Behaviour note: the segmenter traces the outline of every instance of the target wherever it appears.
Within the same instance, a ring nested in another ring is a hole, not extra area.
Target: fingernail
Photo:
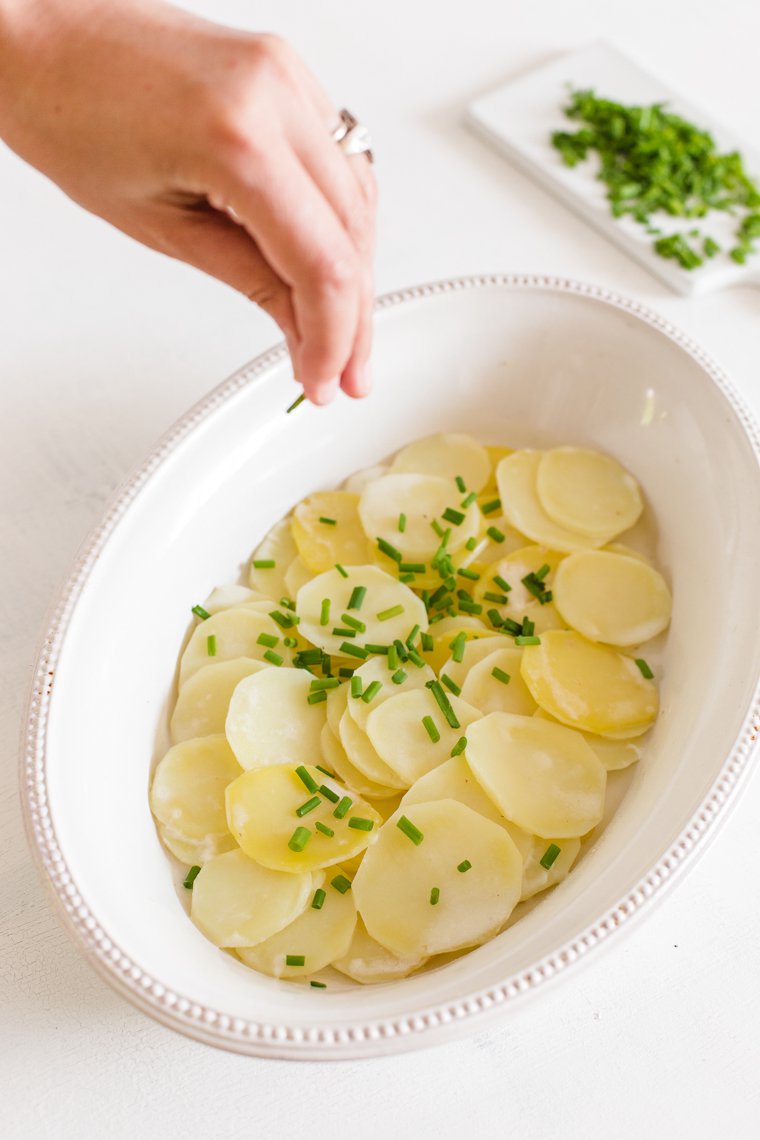
[[[337,393],[340,379],[336,377],[315,386],[310,395],[311,401],[319,405],[325,405],[331,402]]]

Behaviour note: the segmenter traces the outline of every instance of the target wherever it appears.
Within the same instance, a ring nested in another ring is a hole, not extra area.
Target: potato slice
[[[388,465],[384,464],[378,464],[355,472],[346,479],[342,486],[342,490],[355,494],[360,495],[368,484],[380,477],[388,473],[389,469]]]
[[[408,783],[383,761],[366,734],[356,723],[347,710],[342,716],[339,726],[339,738],[349,760],[355,767],[374,783],[392,789],[405,789]]]
[[[520,673],[522,650],[514,647],[501,648],[474,664],[468,673],[462,687],[462,698],[482,714],[499,711],[531,716],[537,706]],[[509,677],[507,684],[494,675],[494,668]]]
[[[543,570],[546,565],[550,568],[541,579],[548,591],[552,591],[555,572],[565,555],[538,545],[530,545],[508,554],[500,561],[487,568],[475,586],[474,599],[482,604],[485,611],[495,609],[503,619],[508,618],[521,623],[526,616],[534,623],[535,631],[539,634],[549,629],[564,628],[564,622],[552,601],[542,603],[526,586],[524,579]],[[507,596],[507,602],[501,605],[485,594]],[[505,595],[502,587],[495,581],[496,577],[502,578],[511,588]]]
[[[271,609],[271,600],[267,596],[256,590],[237,584],[229,584],[214,588],[203,603],[203,608],[212,615],[226,609],[261,601],[268,600]]]
[[[403,670],[407,675],[405,680],[399,684],[395,684],[391,678],[395,671],[388,668],[388,659],[385,655],[370,658],[355,670],[354,677],[360,678],[363,692],[366,692],[371,684],[377,681],[383,686],[368,704],[360,697],[348,696],[347,707],[352,717],[360,728],[366,731],[369,715],[387,700],[412,689],[423,689],[427,682],[435,679],[435,674],[429,666],[419,667],[411,663],[403,664]]]
[[[391,471],[395,473],[411,473],[444,477],[453,481],[458,475],[463,479],[467,493],[474,491],[479,492],[489,480],[492,469],[490,457],[486,448],[468,435],[456,433],[441,433],[413,441],[398,452],[391,464]],[[457,506],[456,500],[449,505]],[[459,499],[463,497],[464,492],[460,492]]]
[[[495,471],[500,461],[512,453],[514,449],[509,448],[498,445],[486,445],[486,449],[491,465],[492,470],[484,492],[488,489],[496,490],[496,484]]]
[[[495,635],[494,631],[485,627],[483,623],[476,618],[463,615],[458,615],[451,617],[446,617],[430,627],[434,642],[433,650],[424,653],[424,660],[431,666],[433,670],[439,673],[451,652],[451,643],[460,632],[464,633],[466,642],[489,638]]]
[[[298,554],[291,530],[290,518],[284,518],[275,523],[251,556],[249,572],[249,583],[252,588],[270,597],[275,601],[286,594],[285,575],[287,569]],[[274,568],[256,568],[253,561],[274,561]]]
[[[195,861],[203,862],[234,845],[227,824],[225,808],[225,787],[240,775],[240,767],[223,735],[213,735],[176,744],[165,754],[154,772],[150,794],[151,811],[162,828],[162,838],[171,851],[184,862],[187,853],[196,856]]]
[[[606,545],[602,548],[605,552],[617,554],[637,559],[651,565],[652,561],[650,557],[643,552],[623,543],[613,542]]]
[[[192,840],[164,824],[158,823],[157,830],[162,843],[178,861],[188,866],[203,865],[211,859],[220,854],[236,849],[238,845],[229,831],[220,835],[209,835],[201,840]]]
[[[292,519],[292,531],[299,555],[305,566],[314,573],[320,573],[334,567],[336,563],[359,566],[367,561],[367,539],[362,529],[357,509],[360,496],[343,491],[325,491],[310,495],[295,507]],[[323,519],[334,520],[326,523]]]
[[[611,648],[591,643],[573,631],[554,630],[541,635],[541,645],[525,647],[521,669],[522,675],[537,704],[565,725],[595,734],[633,737],[640,735],[653,723],[658,711],[658,691],[653,681],[644,678],[633,660]]]
[[[286,593],[289,598],[295,599],[300,588],[313,578],[314,576],[299,556],[292,561],[285,572],[285,581]]]
[[[643,511],[643,500],[636,480],[620,463],[605,454],[589,449],[566,446],[553,449],[544,453],[537,468],[536,488],[541,507],[555,524],[594,539],[606,540],[632,527]]]
[[[370,936],[397,955],[429,956],[479,944],[489,938],[506,922],[521,893],[523,861],[515,845],[503,827],[498,826],[454,800],[417,804],[408,811],[408,819],[424,836],[418,845],[397,826],[404,812],[403,807],[381,827],[376,843],[367,851],[353,883],[355,903]],[[467,859],[472,865],[464,874],[456,868]],[[437,903],[431,906],[431,889],[440,891]]]
[[[392,795],[394,790],[378,784],[371,780],[350,761],[340,740],[332,730],[328,722],[323,728],[321,736],[322,756],[326,767],[335,773],[340,780],[353,792],[357,792],[362,796],[372,800],[377,809],[377,800],[384,802],[388,796]],[[381,812],[385,819],[385,814]]]
[[[670,593],[663,577],[652,567],[640,559],[602,551],[585,551],[568,556],[558,568],[553,587],[556,607],[565,621],[589,640],[620,646],[629,646],[642,643],[662,632],[669,624],[672,606]]]
[[[223,610],[204,621],[199,621],[192,634],[180,660],[179,683],[181,687],[196,672],[205,666],[236,658],[247,657],[261,661],[270,647],[258,641],[262,633],[279,638],[274,651],[289,665],[292,661],[292,651],[284,647],[282,639],[283,631],[268,614],[244,605]],[[213,637],[214,654],[209,653],[209,637]]]
[[[606,770],[581,735],[561,725],[531,717],[495,712],[470,726],[466,755],[473,773],[504,815],[528,833],[544,836],[573,837],[584,835],[602,819],[606,782]]]
[[[240,681],[256,672],[269,668],[266,663],[245,657],[241,657],[203,667],[193,674],[180,690],[171,718],[170,726],[172,738],[175,742],[216,734],[224,734],[226,718],[232,693]]]
[[[449,552],[459,551],[471,537],[477,536],[479,525],[479,511],[475,502],[465,509],[460,506],[463,497],[454,480],[431,475],[392,473],[369,484],[362,493],[359,504],[359,515],[366,535],[373,543],[380,538],[392,544],[403,556],[406,561],[429,561],[439,547],[441,540],[431,524],[438,519],[441,526],[451,528],[448,546]],[[465,516],[460,524],[451,524],[441,517],[448,507]],[[403,513],[406,519],[404,532],[399,530],[399,519]]]
[[[229,785],[226,792],[228,826],[243,850],[264,866],[283,871],[305,871],[336,865],[362,851],[377,838],[381,817],[370,805],[355,794],[350,795],[352,803],[346,815],[341,818],[335,816],[336,801],[320,792],[310,792],[292,765],[276,765],[246,772]],[[350,793],[341,783],[326,776],[315,767],[304,765],[317,787],[327,787],[339,800]],[[303,850],[294,850],[289,844],[298,827],[310,832]],[[301,818],[296,813],[299,808],[315,796],[319,796],[320,804]],[[350,824],[358,818],[372,821],[372,830],[357,829]],[[335,833],[329,836],[316,828],[317,821]]]
[[[238,949],[237,954],[246,965],[272,977],[291,978],[308,976],[326,967],[336,958],[342,957],[349,948],[357,921],[356,910],[351,889],[341,894],[320,871],[314,874],[313,888],[325,891],[325,898],[320,907],[315,908],[313,895],[308,905],[294,921],[269,938],[252,947]],[[287,964],[290,956],[303,959],[303,965]],[[342,874],[345,869],[337,866],[336,871]]]
[[[511,526],[505,516],[488,515],[483,517],[477,544],[463,561],[464,565],[479,569],[487,567],[500,560],[513,551],[525,547],[528,542],[527,537]],[[486,532],[491,528],[498,532],[495,538]],[[490,496],[485,495],[486,502]]]
[[[452,748],[465,733],[469,725],[480,716],[479,711],[453,695],[448,698],[461,726],[456,730],[449,726],[431,692],[424,688],[411,690],[388,699],[370,714],[367,723],[367,735],[378,754],[407,787],[449,758]],[[438,740],[432,740],[423,723],[425,717],[431,717]]]
[[[349,687],[346,683],[328,691],[325,707],[327,724],[336,738],[339,738],[339,727],[341,718],[346,711],[349,693]]]
[[[503,512],[512,526],[535,542],[557,551],[565,552],[598,547],[611,540],[619,531],[616,527],[596,539],[571,530],[554,521],[545,511],[538,496],[536,483],[538,470],[544,453],[536,450],[520,450],[500,461],[496,474]]]
[[[622,770],[637,762],[641,758],[642,750],[642,742],[630,740],[616,740],[602,737],[592,733],[581,732],[584,738],[608,772]],[[543,709],[537,708],[533,715],[537,718],[557,722]]]
[[[313,763],[320,755],[320,738],[325,719],[324,703],[309,704],[307,700],[313,678],[307,671],[298,669],[267,668],[242,680],[233,692],[226,721],[226,736],[241,766],[245,769],[288,763]]]
[[[456,661],[450,655],[442,664],[439,671],[439,676],[444,673],[460,687],[464,685],[467,676],[472,668],[486,657],[500,649],[515,649],[514,638],[494,633],[489,633],[465,642],[461,663]],[[446,648],[451,649],[451,638],[447,643]]]
[[[373,984],[397,980],[406,977],[423,964],[425,959],[417,955],[396,956],[369,935],[362,920],[358,918],[349,947],[343,956],[332,961],[332,967],[357,982],[364,984]]]
[[[305,584],[298,592],[296,604],[301,634],[314,644],[329,653],[339,655],[344,642],[361,646],[368,644],[388,644],[397,638],[404,641],[417,623],[423,631],[429,627],[424,603],[406,586],[373,565],[345,566],[347,577],[343,577],[337,569],[326,571]],[[334,629],[346,628],[341,616],[347,612],[353,589],[363,585],[367,590],[360,611],[349,611],[351,615],[365,624],[367,630],[357,633],[356,638],[348,638],[343,634],[333,634]],[[324,600],[329,601],[329,619],[325,625],[321,624],[322,606]],[[398,606],[402,606],[402,612],[380,619],[377,615],[393,611]],[[352,663],[358,663],[358,658],[352,658]]]
[[[270,937],[295,920],[308,904],[312,890],[312,877],[310,873],[288,874],[261,866],[242,851],[236,850],[218,856],[204,865],[193,884],[191,908],[191,918],[215,945],[226,948],[252,946]]]

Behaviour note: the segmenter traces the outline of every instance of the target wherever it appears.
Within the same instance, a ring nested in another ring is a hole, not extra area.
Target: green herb
[[[455,481],[457,486],[460,492],[464,493],[466,490],[466,485],[464,480],[461,475],[455,475]]]
[[[347,607],[350,611],[351,609],[360,610],[367,592],[367,587],[363,586],[356,586],[352,591]]]
[[[448,723],[452,728],[457,729],[461,727],[452,707],[441,685],[438,681],[431,681],[426,683],[426,687],[429,688],[445,717]]]
[[[374,821],[360,817],[351,817],[348,821],[348,827],[356,830],[365,831],[371,831],[374,826]]]
[[[457,871],[464,873],[471,869],[472,865],[469,860],[466,859],[457,865]]]
[[[295,769],[296,774],[307,789],[309,791],[313,793],[317,792],[318,786],[316,782],[306,768],[302,764]]]
[[[339,668],[339,676],[349,680],[353,678],[354,670],[351,668],[343,666]]]
[[[448,507],[443,511],[442,518],[445,520],[459,526],[464,520],[466,516],[465,514],[450,507]]]
[[[286,629],[291,628],[294,624],[298,624],[298,618],[294,615],[290,614],[286,615],[278,611],[271,611],[269,615],[281,628]]]
[[[504,620],[496,609],[488,609],[487,615],[493,627],[497,629],[504,627]]]
[[[408,675],[402,668],[393,673],[391,679],[392,683],[398,685],[403,683],[407,679]]]
[[[406,645],[411,648],[412,648],[415,640],[420,633],[420,628],[419,624],[415,624],[406,639]]]
[[[305,955],[286,955],[286,966],[297,967],[301,967],[305,965]]]
[[[500,668],[494,667],[491,672],[492,676],[503,684],[508,684],[512,676]]]
[[[322,663],[324,655],[322,650],[314,648],[305,650],[298,653],[294,658],[294,663],[299,667],[306,667],[310,665],[317,665]]]
[[[428,652],[432,651],[434,647],[433,637],[428,632],[421,632],[421,647],[423,651]]]
[[[351,806],[353,802],[351,798],[347,796],[343,796],[333,811],[333,816],[339,819],[344,818]]]
[[[461,737],[454,746],[451,751],[450,754],[451,757],[455,757],[461,754],[465,750],[467,743],[466,737]]]
[[[260,644],[270,648],[274,648],[280,640],[278,636],[265,633],[261,633],[257,638],[257,644]]]
[[[325,775],[332,779],[336,778],[334,773],[328,770],[324,767],[320,765],[315,765],[316,768]]]
[[[408,660],[412,662],[417,668],[423,668],[425,663],[422,658],[416,650],[410,648],[408,652]]]
[[[389,670],[394,670],[398,668],[400,660],[398,650],[395,645],[390,645],[388,651],[388,660],[387,665]]]
[[[286,410],[286,414],[293,412],[306,398],[305,393],[301,393]]]
[[[345,655],[354,656],[361,659],[365,659],[368,655],[368,650],[358,645],[353,645],[349,642],[343,641],[340,646],[340,652]]]
[[[546,850],[539,862],[541,866],[548,870],[554,864],[562,849],[557,845],[552,842]]]
[[[280,654],[278,654],[271,649],[267,649],[263,655],[263,659],[275,666],[282,666],[284,659]]]
[[[504,605],[508,604],[508,597],[504,594],[498,594],[494,592],[485,592],[483,596],[485,600],[494,602],[500,605]]]
[[[201,870],[201,866],[195,865],[189,869],[185,878],[183,881],[183,887],[190,890],[193,886],[194,882]]]
[[[401,533],[405,532],[406,528],[407,518],[406,514],[402,512],[399,516],[398,521],[398,529]]]
[[[285,596],[279,599],[279,604],[285,608],[294,611],[295,609],[295,602],[291,599]]]
[[[403,556],[400,551],[390,543],[385,540],[381,537],[376,537],[376,543],[380,551],[395,561],[400,563],[403,559]]]
[[[654,674],[650,667],[644,659],[639,658],[634,660],[644,678],[650,680],[654,678]]]
[[[327,692],[323,690],[309,693],[307,696],[307,703],[310,705],[314,705],[327,701]]]
[[[430,905],[437,905],[439,901],[440,895],[440,888],[436,887],[432,887],[430,894]]]
[[[322,888],[318,888],[315,892],[311,903],[311,907],[317,910],[321,909],[324,904],[326,897],[326,893]]]
[[[401,562],[399,565],[399,570],[406,573],[414,573],[412,574],[424,573],[426,568],[424,563],[413,563]]]
[[[217,650],[217,644],[216,635],[209,635],[207,638],[207,655],[211,657],[216,656]]]
[[[348,578],[348,573],[342,565],[336,563],[335,568],[343,578]]]
[[[465,567],[460,567],[457,571],[458,576],[474,581],[478,581],[481,576],[478,572]]]
[[[316,821],[315,826],[316,830],[328,837],[333,838],[335,833],[334,830],[329,827],[320,821]]]
[[[346,877],[340,874],[331,879],[331,884],[339,893],[344,894],[351,888],[351,881]]]
[[[336,688],[340,686],[339,679],[330,677],[331,678],[315,678],[310,684],[310,691],[314,692]]]
[[[461,687],[457,684],[446,674],[442,672],[440,679],[443,684],[456,696],[461,695]]]
[[[318,521],[323,524],[333,526],[337,525],[337,520],[333,518],[322,516],[320,516]]]
[[[192,607],[191,612],[196,616],[202,620],[206,620],[211,617],[210,613],[200,604],[197,604]]]
[[[321,603],[319,624],[322,626],[328,625],[330,618],[331,599],[327,598],[324,598]]]
[[[326,983],[311,979],[310,982],[310,987],[317,988],[328,988]]]
[[[295,813],[299,818],[309,813],[319,806],[322,802],[319,796],[314,796],[308,800],[297,808]]]
[[[460,506],[465,510],[475,502],[477,498],[477,492],[472,491],[461,501]]]
[[[533,636],[536,624],[530,619],[526,617],[523,619],[521,633],[525,636]]]
[[[321,784],[318,789],[319,793],[331,802],[334,803],[338,803],[341,796],[328,786],[324,784]]]
[[[419,846],[422,842],[424,838],[423,833],[405,816],[403,815],[397,820],[396,825],[415,845]]]
[[[255,569],[271,569],[275,568],[276,564],[275,560],[271,559],[253,559],[252,564]]]
[[[341,615],[341,620],[349,627],[359,632],[366,632],[366,624],[360,620],[353,617],[347,613]]]
[[[444,529],[439,522],[435,519],[433,519],[430,524],[432,528],[440,539],[443,535]]]
[[[284,646],[291,649],[297,647],[298,643],[296,639],[287,635],[283,640]]]
[[[452,651],[452,657],[455,662],[460,663],[463,661],[464,651],[466,643],[466,636],[464,632],[459,632],[451,643],[450,647]]]
[[[482,613],[483,607],[481,603],[478,603],[464,599],[459,599],[459,611],[469,614],[478,615]]]
[[[364,703],[369,704],[374,698],[383,686],[381,681],[375,680],[369,684],[367,688],[362,694],[361,698]]]
[[[433,743],[437,743],[440,739],[440,733],[435,724],[431,716],[429,715],[423,717],[421,722],[427,733],[430,739]]]
[[[506,593],[509,593],[511,590],[511,586],[502,576],[497,574],[493,576],[493,582],[502,590]]]
[[[515,643],[517,646],[540,645],[541,643],[540,637],[532,635],[519,635],[515,637]]]
[[[362,679],[358,676],[352,676],[350,683],[350,693],[353,698],[359,698],[362,694]]]
[[[505,534],[495,526],[491,526],[487,528],[486,533],[495,543],[503,543],[505,540]]]
[[[377,620],[382,621],[389,620],[404,613],[404,606],[399,604],[398,604],[377,613],[376,616]]]
[[[474,550],[477,545],[477,540],[473,535],[465,544],[465,548],[470,552]]]
[[[389,647],[385,645],[367,643],[365,647],[369,653],[380,655],[387,655],[389,652]]]
[[[334,627],[331,632],[333,636],[355,638],[356,636],[356,631],[348,627]]]
[[[493,513],[501,508],[501,500],[497,498],[481,505],[481,512],[485,515]]]
[[[296,829],[288,842],[288,848],[297,853],[302,852],[310,840],[312,833],[308,828],[301,826]]]

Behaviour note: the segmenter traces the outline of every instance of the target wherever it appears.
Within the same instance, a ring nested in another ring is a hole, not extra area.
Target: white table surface
[[[9,1139],[160,1137],[412,1136],[550,1137],[731,1136],[737,1140],[758,1136],[760,984],[757,824],[760,781],[752,780],[724,829],[681,885],[633,933],[511,1015],[500,1031],[399,1058],[335,1065],[268,1062],[228,1055],[172,1034],[118,998],[79,956],[58,925],[30,861],[20,819],[15,760],[21,710],[46,607],[111,492],[169,424],[205,390],[276,339],[274,327],[235,294],[196,273],[144,250],[72,205],[51,185],[0,147],[0,390],[2,395],[0,721],[0,1132]],[[694,5],[690,0],[546,0],[531,5],[513,0],[384,0],[196,1],[194,8],[232,23],[279,32],[295,42],[338,104],[346,103],[374,129],[381,191],[377,290],[474,271],[534,271],[572,275],[634,295],[690,331],[727,370],[760,415],[760,291],[746,288],[687,302],[674,296],[462,128],[462,106],[470,97],[558,53],[599,36],[610,38],[759,146],[754,86],[760,18],[756,0]]]

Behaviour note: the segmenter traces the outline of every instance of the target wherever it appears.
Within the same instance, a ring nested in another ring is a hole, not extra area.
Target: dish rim
[[[145,484],[204,418],[287,356],[283,341],[247,363],[189,408],[160,438],[153,449],[114,492],[100,520],[80,547],[72,568],[49,609],[22,722],[20,757],[20,792],[26,834],[38,871],[48,887],[66,932],[99,973],[119,994],[166,1026],[202,1042],[246,1055],[291,1059],[342,1059],[371,1056],[430,1045],[486,1027],[475,1015],[513,1004],[588,955],[614,932],[626,928],[655,896],[660,897],[691,858],[702,852],[728,814],[746,780],[760,716],[760,678],[757,683],[740,730],[703,801],[675,842],[660,856],[636,885],[581,933],[525,969],[506,977],[499,985],[463,995],[455,1001],[402,1016],[346,1025],[285,1026],[235,1017],[192,1001],[149,975],[120,949],[85,903],[60,849],[48,802],[46,771],[48,713],[54,676],[71,617],[95,563],[113,531]],[[589,298],[634,316],[680,347],[704,370],[731,406],[760,464],[760,430],[751,412],[723,370],[685,333],[645,305],[602,287],[552,275],[495,273],[447,279],[385,293],[375,301],[376,314],[406,302],[445,293],[482,288],[546,291]]]

